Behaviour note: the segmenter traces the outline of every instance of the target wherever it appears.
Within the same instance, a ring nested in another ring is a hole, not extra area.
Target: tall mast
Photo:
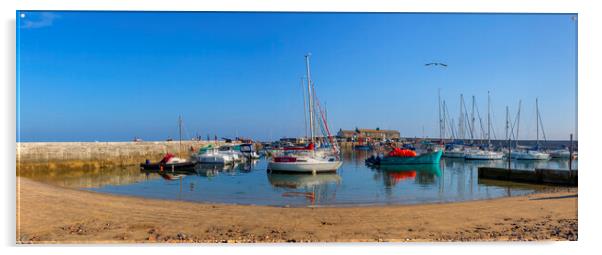
[[[459,133],[458,138],[463,140],[465,138],[464,135],[465,134],[464,129],[464,115],[463,106],[464,102],[463,95],[462,93],[460,96],[460,108],[459,127]]]
[[[179,131],[179,146],[178,151],[179,157],[182,157],[181,152],[182,136],[182,118],[180,114],[179,117],[178,121]]]
[[[506,128],[505,133],[505,140],[508,140],[509,138],[509,109],[507,105],[506,107],[506,121],[505,130]]]
[[[308,97],[309,105],[308,104],[309,109],[310,135],[310,139],[313,144],[314,142],[314,128],[313,105],[313,96],[311,86],[310,64],[310,59],[311,53],[309,53],[305,55],[306,64],[307,80]]]
[[[443,134],[443,138],[446,138],[446,129],[445,131],[447,121],[446,108],[445,106],[446,104],[444,99],[442,102],[442,110],[443,120],[442,125],[443,123],[443,130],[442,128]]]
[[[520,127],[520,109],[522,101],[523,100],[518,100],[518,114],[516,116],[516,144],[518,144],[518,127]]]
[[[487,120],[488,130],[487,132],[488,144],[491,145],[490,132],[491,132],[490,123],[490,94],[488,90],[488,107]]]
[[[473,94],[472,98],[472,102],[471,117],[471,127],[473,131],[473,134],[471,136],[471,143],[474,143],[474,137],[476,133],[475,126],[475,97]]]
[[[439,114],[439,137],[441,141],[443,138],[443,128],[442,111],[441,98],[440,94],[441,90],[439,87],[438,92],[438,96]]]
[[[539,117],[538,102],[538,98],[536,98],[536,127],[537,125],[536,132],[536,146],[538,149],[539,145]]]
[[[307,117],[307,104],[306,95],[304,91],[303,92],[304,88],[303,82],[304,80],[302,76],[300,80],[301,81],[300,84],[302,89],[303,97],[304,115],[304,120],[305,130],[304,128],[305,139],[307,139],[308,135]]]

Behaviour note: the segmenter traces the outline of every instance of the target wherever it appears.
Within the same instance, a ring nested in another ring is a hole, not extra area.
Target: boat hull
[[[192,170],[194,169],[196,164],[192,162],[184,162],[180,163],[176,163],[168,164],[170,163],[165,164],[159,163],[150,163],[148,164],[144,163],[140,164],[140,169],[143,170],[154,170],[173,171]]]
[[[335,161],[331,162],[311,163],[287,162],[268,162],[268,171],[273,172],[284,172],[307,173],[330,172],[336,172],[338,168],[342,165],[342,161]]]
[[[484,152],[480,153],[468,153],[465,155],[465,159],[470,160],[498,160],[503,159],[504,155],[503,153],[489,152]]]

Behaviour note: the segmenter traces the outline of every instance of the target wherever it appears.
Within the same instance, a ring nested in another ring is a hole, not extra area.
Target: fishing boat
[[[310,54],[305,55],[307,76],[307,91],[309,120],[310,140],[309,144],[303,148],[288,149],[286,148],[280,153],[273,156],[267,167],[269,172],[309,173],[316,174],[322,172],[336,172],[342,164],[340,157],[340,153],[336,141],[330,133],[326,118],[324,113],[315,94],[315,89],[311,79],[309,58]],[[316,144],[318,140],[315,135],[316,125],[314,124],[318,124],[324,136],[321,142],[324,145],[328,145],[326,149],[316,149]],[[319,114],[315,116],[316,109]],[[315,123],[316,119],[319,123]]]
[[[145,163],[140,164],[140,170],[152,170],[169,171],[184,170],[193,169],[196,163],[196,162],[178,157],[171,153],[167,153],[159,162],[155,163],[151,163],[149,159],[146,159]],[[182,120],[181,115],[178,120],[179,132],[179,155],[181,155],[182,139]]]
[[[210,144],[204,147],[200,148],[198,153],[193,155],[193,160],[199,163],[204,164],[222,164],[227,165],[231,164],[235,161],[233,157],[227,153],[223,153],[217,148]]]
[[[371,165],[401,165],[424,164],[438,164],[443,153],[443,149],[435,151],[423,153],[419,155],[413,156],[385,156],[381,155],[375,156],[374,155],[365,160],[366,164]]]

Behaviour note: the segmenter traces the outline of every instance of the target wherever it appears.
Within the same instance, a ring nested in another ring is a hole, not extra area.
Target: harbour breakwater
[[[143,162],[147,159],[154,161],[158,161],[167,153],[172,153],[185,158],[189,157],[192,149],[197,150],[201,147],[209,144],[220,145],[224,142],[202,141],[181,141],[181,147],[179,141],[147,141],[142,142],[24,142],[16,144],[17,154],[17,175],[33,171],[47,170],[92,169],[133,166]]]

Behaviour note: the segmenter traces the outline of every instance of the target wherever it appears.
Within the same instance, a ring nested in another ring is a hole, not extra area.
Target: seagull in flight
[[[446,67],[449,65],[442,63],[438,63],[434,62],[432,63],[428,63],[424,65],[427,66],[432,66],[430,65],[441,66]]]

